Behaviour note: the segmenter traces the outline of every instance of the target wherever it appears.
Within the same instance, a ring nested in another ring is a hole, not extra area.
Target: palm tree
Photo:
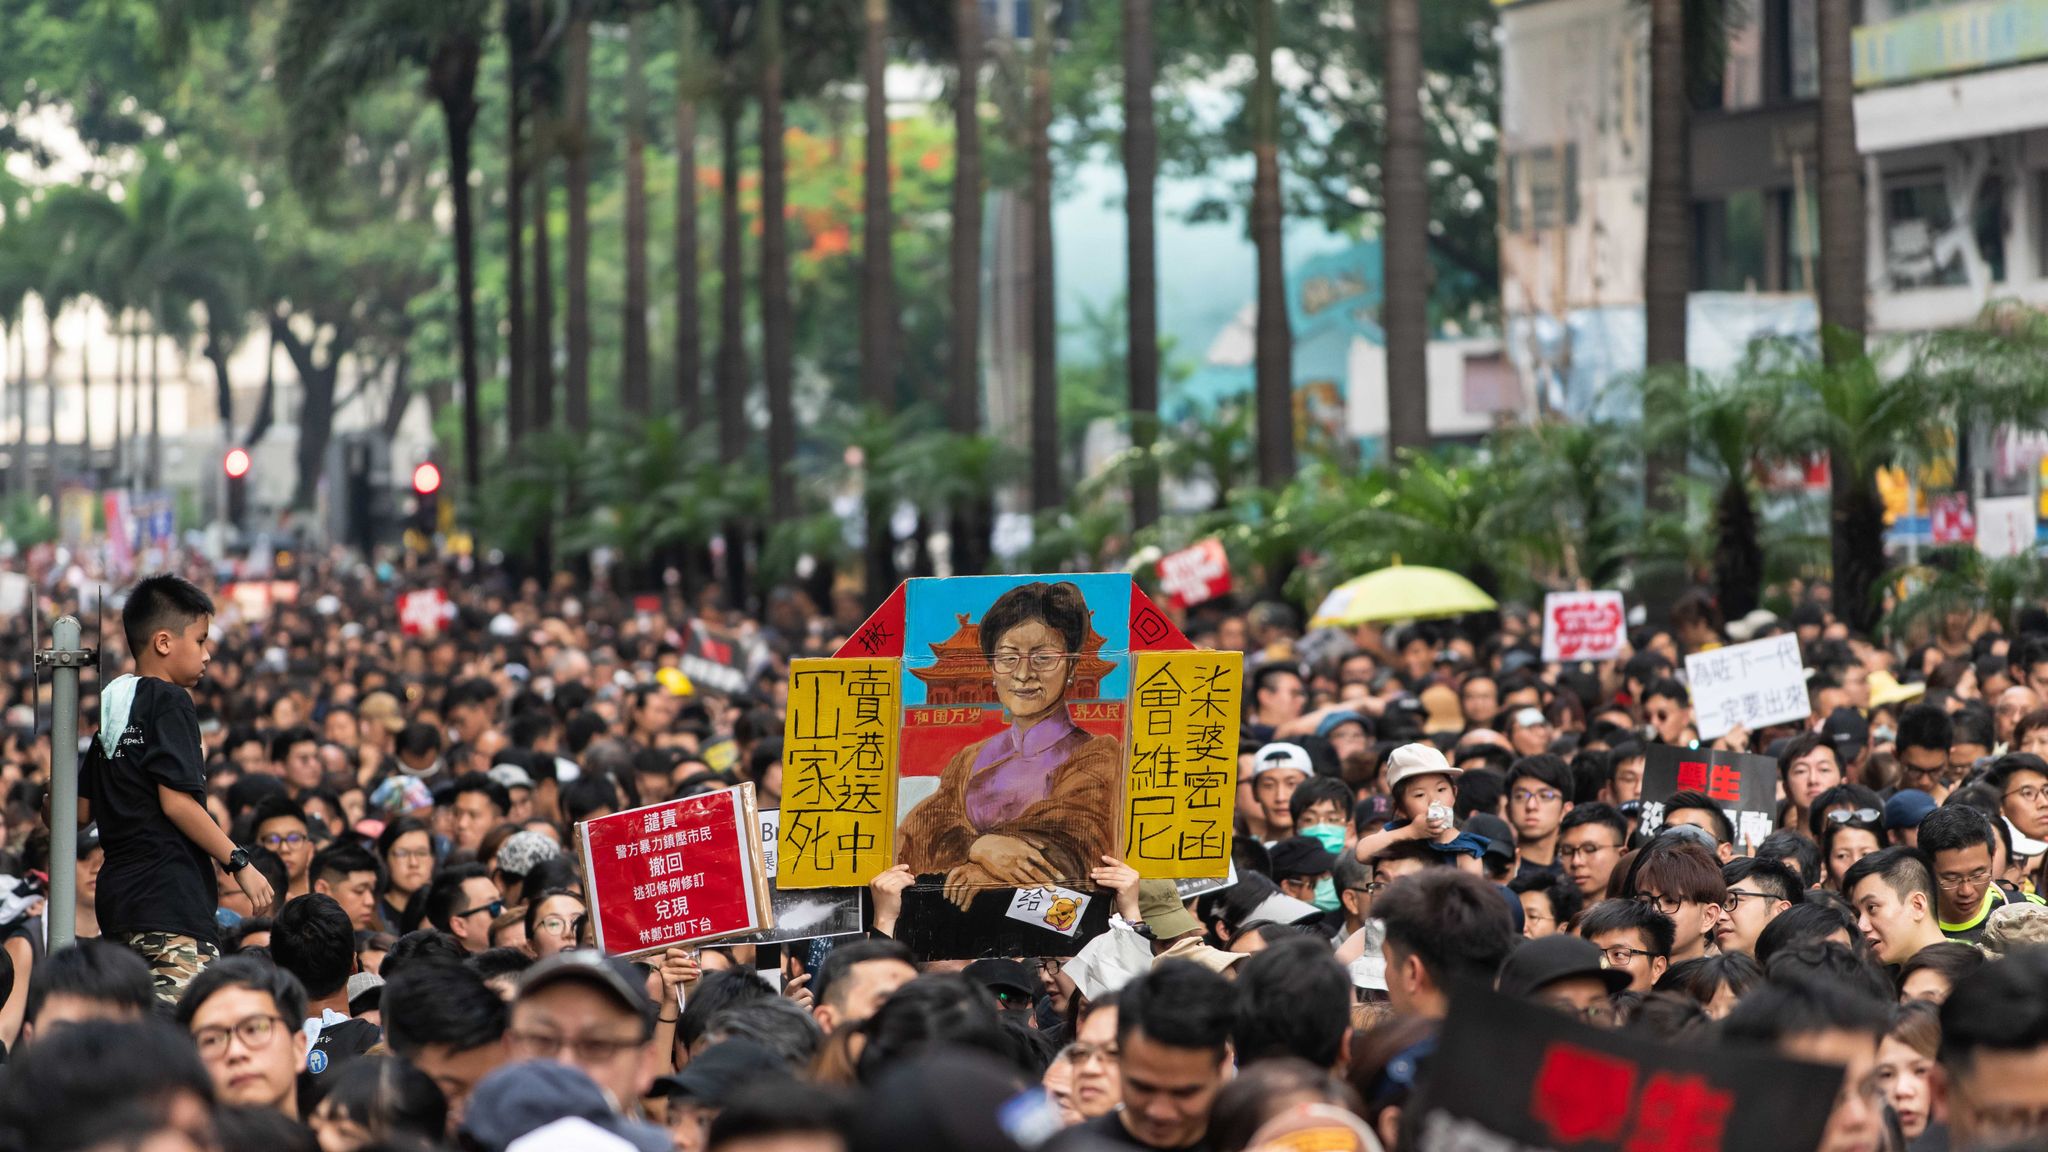
[[[623,329],[624,341],[621,398],[625,411],[645,416],[651,411],[651,378],[648,319],[650,305],[648,277],[648,211],[645,166],[647,104],[644,52],[644,15],[636,5],[627,13],[627,120],[625,138],[625,232],[626,256]]]
[[[530,337],[526,324],[526,280],[524,264],[525,195],[527,179],[525,120],[527,59],[532,47],[529,31],[528,6],[520,0],[505,0],[502,31],[506,42],[506,189],[505,194],[507,347],[506,411],[508,444],[516,444],[525,434],[529,420],[527,356]]]
[[[528,72],[532,147],[530,169],[534,185],[532,201],[532,252],[533,312],[528,363],[532,374],[531,423],[535,430],[545,432],[554,428],[556,404],[556,378],[554,358],[555,296],[552,262],[550,161],[555,151],[554,75],[549,52],[543,50],[541,28],[549,0],[530,0],[529,20],[536,32]]]
[[[317,197],[346,141],[348,110],[356,99],[402,68],[419,67],[443,118],[448,150],[448,191],[453,203],[453,239],[457,277],[457,336],[462,384],[463,476],[471,489],[481,486],[482,432],[475,306],[474,220],[470,189],[472,136],[478,108],[476,88],[483,46],[490,29],[488,0],[440,0],[426,4],[408,0],[287,0],[276,78],[294,128],[290,158],[294,184]]]
[[[1687,340],[1687,304],[1691,283],[1691,238],[1688,149],[1689,145],[1690,99],[1687,81],[1688,53],[1687,4],[1682,0],[1650,0],[1650,146],[1644,283],[1646,368],[1650,373],[1670,376],[1672,381],[1651,391],[1671,402],[1682,404]],[[1645,499],[1652,507],[1669,507],[1673,504],[1672,485],[1684,473],[1685,445],[1675,440],[1651,455],[1645,479]]]
[[[1282,233],[1283,211],[1278,155],[1278,88],[1273,72],[1276,43],[1276,0],[1254,0],[1255,77],[1250,110],[1253,124],[1255,169],[1251,218],[1258,268],[1258,297],[1255,345],[1258,455],[1260,484],[1276,490],[1286,485],[1296,471],[1293,419],[1292,339],[1287,311]]]
[[[1646,390],[1676,389],[1678,395],[1645,395],[1644,410],[1650,417],[1643,434],[1653,453],[1673,441],[1693,447],[1713,485],[1713,547],[1709,568],[1719,605],[1730,620],[1760,607],[1765,576],[1765,557],[1753,479],[1761,465],[1785,458],[1777,443],[1789,396],[1781,381],[1752,363],[1720,379],[1698,377],[1675,387],[1673,373],[1646,378]]]
[[[769,420],[768,439],[772,517],[781,522],[799,516],[795,482],[796,437],[793,404],[794,321],[786,211],[787,190],[783,111],[785,72],[782,0],[760,0],[760,132],[763,239],[761,253],[763,368]]]
[[[1386,142],[1383,161],[1384,249],[1384,298],[1389,460],[1405,449],[1421,449],[1429,444],[1427,355],[1430,266],[1428,247],[1429,213],[1424,129],[1420,98],[1422,81],[1420,0],[1384,0]]]
[[[677,293],[675,343],[674,404],[691,427],[697,426],[701,411],[702,341],[698,187],[696,161],[698,134],[698,101],[702,94],[704,61],[699,42],[699,13],[692,3],[677,4],[675,147],[677,161],[674,257]]]
[[[1147,459],[1157,433],[1160,375],[1158,324],[1156,184],[1158,161],[1158,135],[1153,102],[1156,68],[1152,0],[1125,0],[1123,40],[1128,293],[1128,387],[1133,446]],[[1142,466],[1133,476],[1131,486],[1133,529],[1151,527],[1160,517],[1159,473]]]
[[[981,250],[984,197],[980,111],[982,48],[979,0],[954,0],[955,71],[955,171],[952,193],[950,268],[952,313],[949,425],[956,436],[973,437],[981,433]],[[952,505],[951,525],[956,571],[973,574],[985,571],[990,558],[990,538],[994,517],[992,500],[969,495]]]
[[[1824,350],[1828,356],[1859,356],[1866,323],[1865,208],[1853,110],[1852,15],[1850,0],[1818,0],[1816,7],[1819,93],[1819,194],[1821,273],[1818,287],[1822,326],[1838,335]]]
[[[591,34],[589,10],[583,0],[573,0],[565,43],[565,86],[566,110],[558,140],[565,157],[567,196],[566,272],[566,359],[564,368],[565,414],[570,429],[578,434],[590,431],[590,388],[589,369],[591,342],[588,290],[590,234],[588,209],[590,185],[589,140],[589,77]]]
[[[1035,511],[1060,507],[1064,498],[1058,429],[1057,376],[1057,327],[1052,227],[1053,173],[1050,132],[1053,109],[1051,63],[1053,35],[1050,0],[1033,2],[1030,76],[1030,104],[1027,144],[1030,172],[1028,203],[1031,264],[1030,391],[1031,492]]]
[[[861,392],[865,403],[887,413],[896,407],[895,379],[896,314],[894,300],[893,229],[888,112],[885,85],[888,49],[888,0],[865,0],[865,31],[862,61],[865,124],[864,219],[861,316]]]

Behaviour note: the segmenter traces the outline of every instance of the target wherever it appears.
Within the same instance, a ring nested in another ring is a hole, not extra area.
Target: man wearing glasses
[[[1768,924],[1803,898],[1804,887],[1796,873],[1778,861],[1753,857],[1741,857],[1724,864],[1722,870],[1726,893],[1721,916],[1714,930],[1715,943],[1721,952],[1754,955],[1757,939]]]
[[[1501,968],[1495,988],[1504,995],[1539,1003],[1601,1027],[1612,1023],[1610,996],[1631,986],[1632,974],[1621,968],[1610,966],[1599,948],[1577,936],[1553,935],[1530,941],[1513,951]]]
[[[1952,721],[1946,712],[1935,706],[1922,704],[1909,707],[1901,713],[1895,748],[1900,767],[1900,787],[1928,792],[1938,803],[1946,799],[1960,773],[1951,767],[1950,750],[1954,733]]]
[[[2024,949],[2003,960],[1985,965],[1957,981],[1941,1011],[1940,1075],[1935,1079],[1937,1099],[1944,1101],[1950,1128],[1950,1146],[1960,1152],[1997,1146],[2031,1147],[2048,1125],[2048,950]]]
[[[646,994],[645,983],[631,965],[584,950],[562,952],[533,966],[525,972],[511,1010],[510,1045],[514,1059],[554,1061],[583,1071],[605,1092],[613,1110],[629,1116],[654,1082],[657,1056],[653,1043],[657,1008]]]
[[[1563,869],[1557,858],[1561,821],[1573,807],[1571,800],[1574,783],[1570,767],[1559,757],[1547,754],[1528,756],[1515,762],[1507,776],[1508,818],[1513,827],[1520,860],[1515,879],[1538,874],[1562,875]]]
[[[1669,965],[1674,932],[1671,918],[1649,905],[1630,900],[1614,899],[1596,904],[1581,916],[1579,934],[1601,951],[1606,967],[1628,974],[1628,990],[1644,993],[1650,992]]]
[[[499,890],[481,864],[464,864],[445,869],[436,877],[428,891],[425,904],[426,917],[434,927],[455,937],[468,953],[474,954],[489,950],[491,924],[505,910]]]
[[[229,956],[210,965],[194,978],[176,1007],[175,1021],[190,1033],[222,1103],[239,1107],[276,1110],[295,1120],[299,1120],[298,1075],[306,1065],[309,1043],[300,1026],[308,1011],[305,991],[295,977],[254,957]]]
[[[1611,805],[1597,802],[1578,806],[1561,819],[1556,857],[1563,870],[1588,901],[1596,901],[1605,896],[1613,869],[1617,866],[1629,833],[1629,819]]]
[[[2048,762],[2027,753],[2013,753],[1996,759],[1983,780],[1999,791],[2003,813],[2022,834],[2034,840],[2048,839]]]
[[[1946,805],[1927,816],[1920,826],[1919,847],[1932,861],[1939,911],[1938,924],[1946,938],[1974,944],[1980,939],[1991,913],[2012,898],[1993,881],[1993,839],[1996,834],[1987,816],[1972,807]]]
[[[279,856],[286,864],[288,890],[276,894],[279,904],[310,893],[309,867],[315,852],[307,818],[299,805],[281,796],[271,796],[255,807],[253,824],[256,842]]]

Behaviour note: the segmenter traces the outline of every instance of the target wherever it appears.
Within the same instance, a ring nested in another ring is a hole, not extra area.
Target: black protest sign
[[[1734,828],[1737,854],[1750,854],[1774,829],[1779,775],[1776,760],[1767,756],[1706,749],[1690,749],[1661,744],[1648,747],[1642,785],[1641,829],[1651,835],[1664,824],[1665,803],[1677,792],[1704,793],[1725,812]]]
[[[1415,1109],[1418,1152],[1534,1152],[1547,1149],[1602,1152],[1810,1152],[1817,1147],[1842,1078],[1841,1069],[1785,1060],[1760,1049],[1666,1046],[1637,1034],[1597,1029],[1557,1010],[1475,988],[1460,989],[1423,1076]]]

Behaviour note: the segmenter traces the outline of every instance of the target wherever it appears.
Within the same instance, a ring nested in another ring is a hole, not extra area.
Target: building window
[[[1767,245],[1765,230],[1765,192],[1748,190],[1731,194],[1727,199],[1701,203],[1696,207],[1695,289],[1708,291],[1754,292],[1766,289]]]
[[[1891,177],[1886,186],[1886,270],[1894,290],[1964,285],[1970,282],[1970,258],[1980,259],[1990,283],[2006,281],[2006,197],[2003,177],[1996,173],[1986,174],[1979,183],[1966,227],[1958,228],[1942,172],[1925,172]]]
[[[1787,57],[1787,91],[1792,99],[1808,99],[1818,96],[1818,42],[1816,0],[1789,0],[1788,17],[1789,31]]]
[[[1537,148],[1507,155],[1508,230],[1513,233],[1549,231],[1576,223],[1579,211],[1576,144],[1566,144],[1562,150],[1552,147]]]

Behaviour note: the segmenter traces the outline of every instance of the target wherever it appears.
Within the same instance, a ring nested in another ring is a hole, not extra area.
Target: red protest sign
[[[1167,555],[1157,563],[1157,572],[1162,588],[1168,595],[1173,605],[1183,609],[1224,596],[1232,590],[1232,576],[1227,555],[1219,539],[1211,537],[1185,549]]]
[[[587,891],[597,946],[608,955],[637,956],[680,944],[766,930],[774,925],[752,784],[614,814],[580,824]]]
[[[1615,658],[1623,651],[1626,641],[1626,618],[1623,597],[1618,591],[1551,593],[1545,598],[1543,656],[1546,662],[1569,661],[1601,661]]]
[[[431,636],[437,634],[445,617],[448,602],[445,593],[438,589],[422,589],[402,593],[399,597],[399,616],[403,634],[409,636]]]

